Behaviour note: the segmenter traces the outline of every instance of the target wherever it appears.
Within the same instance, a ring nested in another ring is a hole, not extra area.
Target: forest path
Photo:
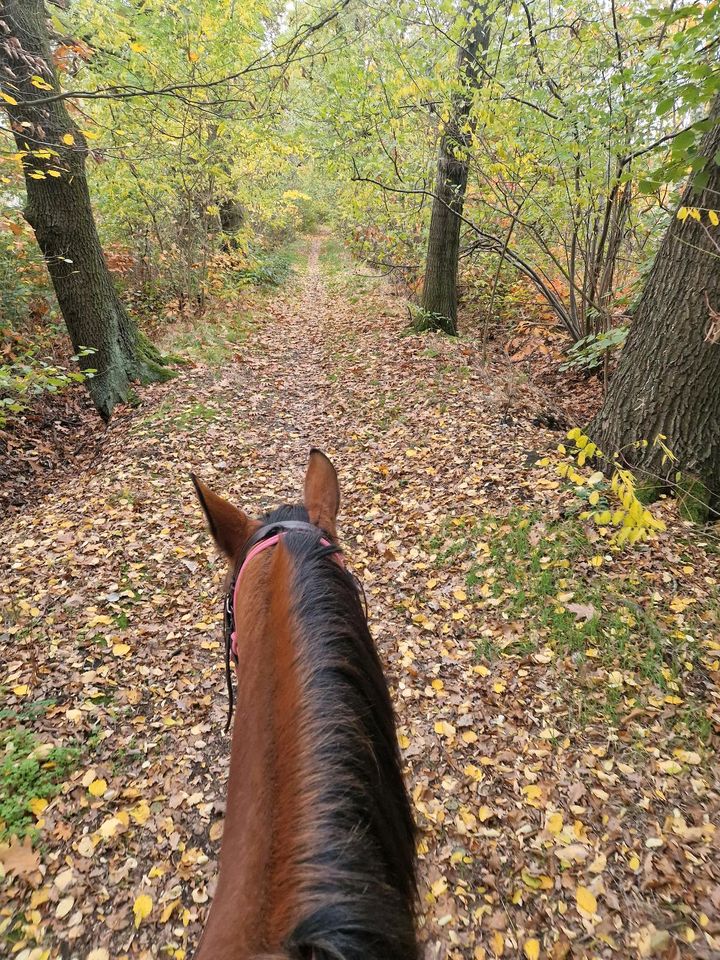
[[[322,447],[337,465],[342,493],[340,536],[350,564],[365,584],[372,626],[396,697],[400,739],[420,826],[422,936],[430,957],[553,956],[632,956],[669,923],[647,876],[671,885],[698,934],[682,955],[710,956],[697,915],[709,915],[720,878],[700,827],[692,827],[695,859],[686,859],[678,833],[655,861],[647,846],[676,805],[697,824],[697,792],[704,788],[703,809],[717,815],[717,795],[691,767],[692,779],[656,779],[655,761],[637,763],[636,749],[668,756],[661,733],[645,719],[640,747],[629,732],[607,735],[623,706],[572,651],[585,648],[581,628],[562,606],[572,596],[600,609],[601,595],[588,600],[561,577],[596,576],[590,548],[547,535],[556,480],[528,468],[534,452],[554,446],[556,437],[531,423],[538,399],[501,364],[485,367],[473,343],[404,335],[404,303],[376,279],[351,266],[333,238],[315,237],[308,243],[306,268],[274,294],[250,295],[243,310],[214,331],[205,320],[183,338],[195,362],[172,381],[143,390],[141,406],[113,419],[101,456],[81,475],[68,476],[31,509],[0,524],[5,617],[2,707],[43,743],[80,748],[49,806],[36,805],[41,855],[26,857],[0,890],[9,919],[0,937],[46,956],[138,957],[191,955],[209,905],[221,833],[228,752],[221,630],[222,563],[210,542],[188,475],[192,469],[211,487],[254,513],[298,497],[310,446]],[[541,607],[516,564],[533,555],[548,594]],[[151,898],[151,913],[133,923],[133,908],[139,895]],[[553,611],[573,648],[555,647]]]

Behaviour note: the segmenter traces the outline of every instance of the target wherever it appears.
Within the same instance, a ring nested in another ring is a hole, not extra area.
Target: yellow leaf
[[[51,85],[41,77],[35,74],[31,79],[31,84],[37,88],[43,90],[51,90],[53,89]]]
[[[503,693],[506,689],[506,685],[504,681],[500,680],[494,682],[493,689],[495,693],[499,694]]]
[[[68,133],[62,136],[62,142],[69,146],[74,145],[75,139],[73,135]]]
[[[63,175],[58,171],[53,169],[49,169],[48,172],[49,175],[55,178],[59,178]]]
[[[135,919],[135,927],[138,928],[143,920],[147,918],[151,914],[153,906],[152,898],[146,894],[141,894],[134,900],[133,911]]]
[[[34,798],[29,801],[28,806],[33,814],[38,817],[44,812],[48,805],[48,800],[43,798]]]
[[[18,101],[11,96],[0,90],[0,98],[10,105],[14,106],[18,105]]]
[[[103,796],[107,789],[108,784],[105,779],[100,778],[92,781],[88,788],[91,795],[98,798]]]
[[[524,954],[527,960],[538,960],[540,953],[540,945],[538,940],[534,938],[526,940],[523,947]]]
[[[432,688],[438,691],[442,691],[444,688],[444,684],[442,680],[438,679],[434,679],[431,684]]]
[[[471,730],[467,730],[462,733],[462,739],[465,743],[470,744],[477,742],[478,738],[477,734]]]
[[[628,865],[631,870],[636,871],[640,868],[640,860],[637,854],[632,854],[628,861]]]
[[[200,59],[200,55],[196,52],[192,51],[188,53],[188,57],[189,61],[193,63],[197,62]]]
[[[522,788],[522,793],[524,794],[526,802],[530,805],[539,808],[540,804],[539,802],[542,796],[542,791],[540,787],[536,785],[527,785]]]
[[[588,914],[593,915],[597,912],[597,901],[593,893],[586,887],[582,886],[578,886],[575,893],[577,906],[581,910]]]
[[[495,931],[491,939],[491,949],[496,957],[502,957],[504,951],[505,941],[501,931]]]
[[[433,896],[438,897],[445,893],[447,891],[448,885],[447,879],[445,877],[441,877],[432,884],[431,889]]]
[[[682,221],[686,220],[690,212],[688,208],[682,205],[678,211],[677,218]]]
[[[30,687],[26,684],[21,684],[12,688],[15,695],[19,697],[27,695],[29,692]]]
[[[598,568],[602,565],[604,561],[602,555],[596,555],[591,558],[590,562],[592,566]]]
[[[720,218],[718,216],[717,212],[713,210],[708,210],[708,218],[713,226],[717,226],[720,222]]]
[[[588,499],[591,506],[596,506],[600,499],[600,495],[599,491],[595,490],[590,494]]]
[[[700,211],[696,208],[689,208],[689,213],[692,218],[698,221],[702,220],[701,219]]]
[[[136,42],[130,43],[130,48],[133,52],[140,53],[145,52],[148,48],[143,44]]]
[[[453,595],[457,600],[462,601],[467,601],[467,595],[466,590],[460,589],[453,590]]]
[[[675,760],[665,760],[658,763],[659,768],[665,773],[672,775],[676,775],[682,773],[682,765]]]
[[[447,738],[450,738],[454,736],[456,731],[453,725],[445,721],[439,721],[434,724],[434,729],[436,733]]]
[[[133,820],[135,822],[142,825],[147,821],[150,815],[150,810],[149,806],[145,800],[143,800],[136,806],[129,811],[130,816]]]
[[[548,818],[546,828],[552,835],[558,835],[563,830],[563,816],[561,812],[553,812]]]
[[[483,823],[494,816],[494,812],[489,806],[484,805],[479,808],[477,815],[478,819]]]
[[[122,643],[117,643],[113,645],[112,651],[113,655],[117,657],[121,657],[125,656],[130,652],[131,648],[128,644]]]
[[[181,902],[179,899],[175,899],[166,905],[161,916],[160,921],[163,924],[167,922],[172,914],[176,908]]]
[[[466,776],[470,777],[476,781],[481,782],[484,778],[484,774],[480,768],[473,764],[469,764],[464,767],[463,772]]]

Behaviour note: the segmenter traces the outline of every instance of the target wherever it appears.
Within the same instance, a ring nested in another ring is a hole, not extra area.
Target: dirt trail
[[[492,622],[498,600],[468,598],[466,578],[481,549],[452,546],[477,517],[529,502],[543,508],[549,492],[526,465],[557,438],[532,425],[534,411],[503,366],[486,368],[472,343],[404,336],[405,308],[376,279],[363,277],[339,259],[332,240],[316,236],[309,245],[306,269],[274,296],[254,299],[251,335],[226,343],[226,361],[183,368],[176,380],[144,390],[140,407],[114,419],[101,457],[80,475],[69,476],[29,511],[0,525],[3,707],[44,742],[80,745],[76,767],[40,818],[41,870],[0,886],[0,899],[10,921],[0,935],[50,958],[84,957],[102,946],[115,958],[191,955],[211,896],[221,829],[228,750],[220,629],[222,564],[209,541],[188,477],[190,470],[253,513],[298,497],[309,446],[321,446],[337,464],[342,491],[341,536],[350,562],[366,585],[372,626],[393,685],[403,748],[421,828],[423,938],[432,957],[521,957],[527,941],[540,940],[544,956],[613,956],[634,956],[637,929],[664,922],[660,907],[635,879],[629,841],[606,875],[598,858],[630,806],[640,843],[661,814],[639,802],[651,788],[627,773],[616,798],[602,799],[613,770],[597,771],[607,730],[592,726],[565,740],[569,718],[542,644],[484,667],[477,650],[518,639],[517,625]],[[576,835],[572,863],[561,870],[545,818],[554,809]],[[593,885],[601,916],[576,913],[575,890]],[[152,913],[135,929],[132,906],[140,893],[152,897]],[[707,872],[695,865],[699,888],[719,882],[712,862]],[[627,894],[639,919],[633,928],[624,926]],[[710,955],[697,939],[696,956]]]

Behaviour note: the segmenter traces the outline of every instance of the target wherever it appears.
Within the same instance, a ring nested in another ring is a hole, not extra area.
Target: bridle
[[[234,703],[231,660],[237,667],[238,663],[238,651],[235,621],[235,610],[240,582],[243,574],[252,560],[263,551],[278,544],[286,533],[302,532],[310,535],[327,549],[327,554],[344,570],[345,564],[341,549],[328,534],[310,522],[287,520],[272,522],[262,525],[248,540],[243,549],[236,573],[226,594],[224,602],[224,626],[225,672],[228,695],[228,714],[225,732],[229,730],[232,718]]]

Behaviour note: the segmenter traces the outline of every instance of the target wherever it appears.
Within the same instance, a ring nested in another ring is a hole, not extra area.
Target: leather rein
[[[225,672],[228,697],[228,713],[225,732],[229,731],[234,707],[234,697],[231,662],[238,666],[238,651],[235,621],[235,610],[241,578],[248,565],[257,555],[280,542],[284,535],[295,532],[302,532],[310,535],[322,545],[329,548],[328,555],[344,569],[345,564],[341,549],[324,531],[308,521],[299,521],[288,520],[267,523],[262,526],[249,538],[242,552],[242,558],[224,601],[224,622]]]

